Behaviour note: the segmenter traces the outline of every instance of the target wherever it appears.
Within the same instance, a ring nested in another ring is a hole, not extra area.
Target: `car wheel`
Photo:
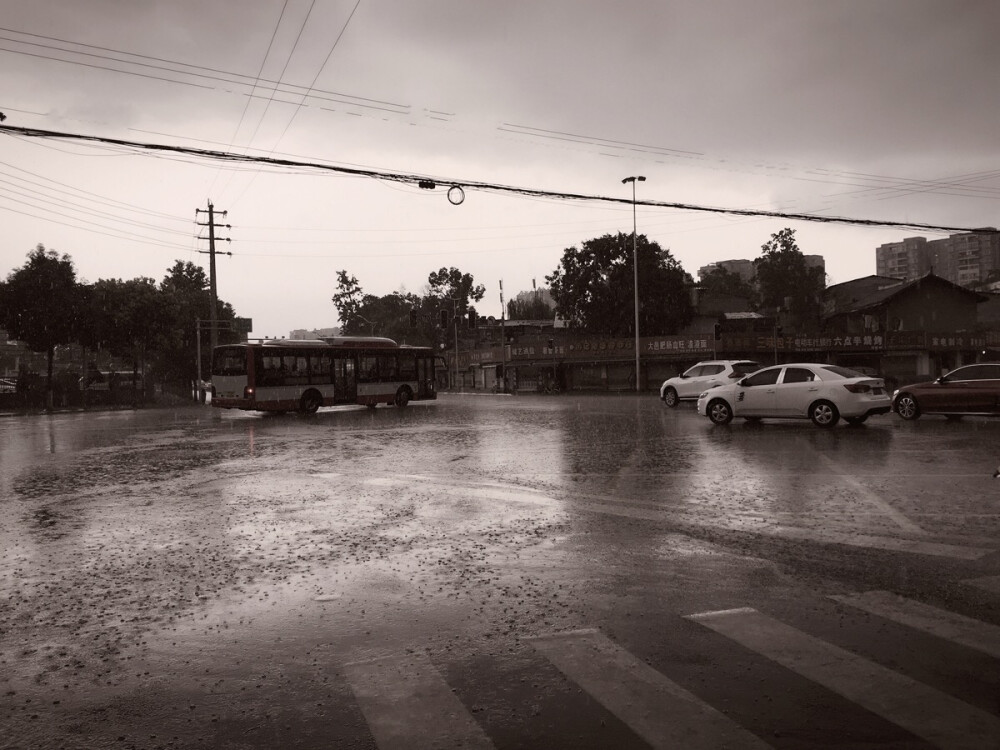
[[[679,402],[677,391],[672,387],[668,387],[664,393],[663,400],[666,406],[673,408],[676,407]]]
[[[919,418],[921,411],[918,402],[912,394],[904,392],[896,399],[895,408],[900,417],[906,420],[915,420]]]
[[[733,418],[733,414],[732,409],[728,403],[721,399],[715,399],[708,404],[707,411],[707,415],[712,422],[717,425],[727,425]]]
[[[300,400],[299,411],[305,414],[314,414],[318,409],[321,404],[322,400],[321,394],[315,390],[311,389],[303,394]]]
[[[397,392],[395,399],[395,405],[401,408],[407,406],[411,397],[410,389],[406,387],[401,387]]]
[[[867,415],[863,416],[855,417],[849,417],[845,418],[848,424],[853,426],[862,424],[868,419]]]
[[[809,416],[815,425],[825,428],[830,428],[837,424],[840,418],[839,413],[835,405],[828,401],[817,401],[809,407]]]

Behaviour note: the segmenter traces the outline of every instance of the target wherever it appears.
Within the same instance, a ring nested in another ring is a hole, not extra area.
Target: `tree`
[[[721,267],[717,267],[705,274],[700,280],[699,286],[705,296],[722,296],[737,297],[747,300],[751,307],[755,306],[757,294],[752,284],[746,281],[738,274],[729,271]]]
[[[506,313],[509,320],[539,320],[552,319],[555,311],[552,305],[546,300],[551,298],[551,293],[544,288],[530,292],[522,292],[513,299],[509,300],[506,306]]]
[[[464,312],[470,302],[480,302],[485,294],[485,287],[481,285],[476,285],[472,275],[460,272],[458,268],[452,267],[448,269],[442,268],[436,272],[431,272],[428,277],[430,295],[440,300],[451,299],[458,301],[458,312]]]
[[[631,234],[619,233],[585,241],[578,250],[575,246],[565,250],[558,269],[546,277],[559,315],[590,333],[619,337],[634,335],[634,313],[635,291]],[[638,266],[639,329],[641,334],[650,336],[672,334],[688,323],[693,315],[688,288],[694,282],[667,250],[640,234],[636,239]]]
[[[84,322],[80,307],[81,297],[72,260],[68,254],[60,256],[54,251],[48,251],[40,244],[28,254],[25,266],[10,273],[0,292],[0,323],[14,338],[24,342],[33,352],[46,352],[47,360],[46,393],[48,409],[52,406],[53,361],[56,345],[72,343]]]
[[[90,310],[89,316],[97,343],[107,347],[111,353],[130,362],[134,373],[144,368],[147,353],[157,347],[167,327],[169,311],[164,304],[164,292],[158,289],[154,280],[150,278],[138,278],[128,281],[112,280],[100,280],[91,287],[89,296]]]
[[[475,284],[473,277],[454,268],[443,268],[428,275],[428,292],[421,296],[401,290],[384,296],[365,294],[357,279],[345,270],[337,272],[337,291],[331,299],[337,310],[342,334],[386,336],[400,342],[429,346],[435,341],[440,309],[447,309],[451,315],[454,308],[461,316],[467,312],[469,301],[480,301],[485,294],[485,287]],[[457,305],[453,305],[452,299],[458,299]]]
[[[822,268],[808,266],[805,259],[795,240],[795,229],[785,228],[776,233],[762,246],[761,257],[754,260],[756,281],[760,297],[760,309],[781,309],[789,313],[800,328],[818,326],[825,286],[825,275]]]
[[[356,335],[356,329],[363,321],[359,319],[361,308],[364,303],[365,296],[356,277],[348,275],[346,270],[337,271],[337,285],[338,291],[331,299],[338,313],[338,318],[341,324],[341,333],[345,335]]]
[[[203,268],[192,263],[178,260],[168,271],[159,288],[164,309],[158,346],[154,361],[154,369],[163,379],[186,385],[198,378],[198,364],[199,333],[195,322],[199,320],[206,325],[211,319],[211,298],[209,278]],[[234,329],[235,311],[231,305],[220,300],[217,312],[220,343],[230,343],[239,339]],[[200,332],[201,346],[201,372],[204,379],[211,371],[211,354],[206,329]]]

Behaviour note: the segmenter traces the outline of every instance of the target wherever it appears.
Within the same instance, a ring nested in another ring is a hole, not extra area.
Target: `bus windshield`
[[[245,348],[240,346],[223,346],[215,348],[212,367],[213,374],[223,375],[227,376],[232,375],[245,375],[247,371]]]

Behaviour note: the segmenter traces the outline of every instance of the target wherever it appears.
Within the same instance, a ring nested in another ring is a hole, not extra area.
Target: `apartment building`
[[[992,271],[1000,272],[1000,234],[993,230],[952,235],[946,238],[931,240],[921,237],[906,238],[900,242],[883,244],[876,249],[876,274],[910,281],[920,278],[930,272],[959,286],[968,286],[987,281]]]

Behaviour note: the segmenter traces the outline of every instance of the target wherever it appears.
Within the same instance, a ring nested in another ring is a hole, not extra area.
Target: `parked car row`
[[[789,363],[767,367],[749,360],[714,360],[699,363],[680,375],[663,382],[659,396],[669,408],[684,400],[697,399],[697,412],[722,426],[739,417],[755,422],[766,418],[809,419],[819,427],[833,427],[842,418],[850,424],[861,424],[871,416],[895,411],[902,419],[913,420],[924,414],[941,414],[953,419],[965,415],[1000,415],[1000,363],[983,363],[960,367],[933,381],[904,386],[891,394],[884,379],[835,365],[811,363]]]

